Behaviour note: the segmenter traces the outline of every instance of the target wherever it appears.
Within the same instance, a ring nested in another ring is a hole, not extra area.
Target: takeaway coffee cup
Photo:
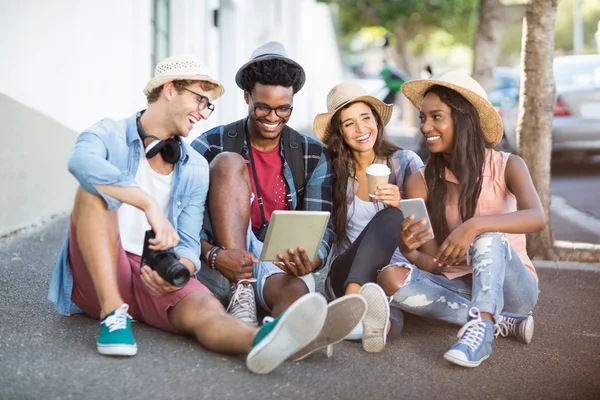
[[[379,185],[383,185],[388,183],[389,176],[391,172],[390,168],[383,164],[373,164],[366,168],[366,172],[368,181],[368,193],[370,197],[374,197],[374,193]]]

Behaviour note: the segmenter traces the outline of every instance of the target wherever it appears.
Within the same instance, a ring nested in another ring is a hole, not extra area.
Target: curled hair
[[[200,86],[203,91],[209,92],[215,89],[217,85],[211,82],[206,81],[190,80],[176,80],[172,82],[178,93],[180,93],[187,87],[193,84],[193,83],[200,82]],[[147,96],[147,104],[153,103],[157,101],[163,89],[164,84],[158,87],[157,87],[150,92]]]
[[[453,172],[459,183],[459,193],[458,208],[460,217],[463,222],[473,217],[481,191],[482,183],[482,174],[486,147],[490,146],[485,140],[477,111],[473,105],[459,93],[446,87],[435,85],[430,88],[427,93],[435,93],[451,110],[451,116],[454,123],[454,142],[449,166],[441,153],[430,153],[424,172],[425,180],[428,186],[427,207],[436,239],[440,245],[450,234],[446,217],[446,207],[448,194],[445,176],[445,167],[449,168]]]
[[[294,94],[298,92],[302,85],[302,78],[304,75],[302,68],[280,59],[271,59],[253,63],[243,69],[241,78],[243,90],[251,93],[256,83],[272,86],[293,87]]]
[[[334,180],[333,187],[333,208],[335,211],[332,217],[335,236],[337,244],[349,244],[349,240],[347,234],[347,223],[348,205],[347,198],[349,178],[355,178],[355,166],[351,148],[345,141],[342,133],[341,112],[357,102],[353,102],[346,105],[335,113],[328,124],[325,136],[327,138],[325,143],[327,148],[331,154],[332,160],[332,168]],[[393,153],[401,149],[384,138],[384,125],[380,115],[377,112],[369,103],[363,103],[369,106],[377,124],[377,137],[373,148],[375,152],[375,158],[383,158],[387,160]]]

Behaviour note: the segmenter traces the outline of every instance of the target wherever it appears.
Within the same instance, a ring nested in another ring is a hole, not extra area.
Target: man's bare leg
[[[216,156],[210,164],[210,185],[208,199],[208,206],[215,242],[227,249],[233,248],[246,250],[246,236],[250,219],[250,202],[252,191],[246,163],[241,155],[229,152],[225,152]]]
[[[251,371],[257,373],[269,373],[295,353],[313,341],[321,331],[327,315],[327,303],[322,295],[313,293],[297,302],[281,317],[264,325],[259,329],[249,326],[226,313],[219,301],[207,293],[198,292],[187,295],[168,311],[169,320],[177,329],[183,333],[195,336],[199,343],[206,349],[221,353],[236,354],[248,354],[246,364]]]
[[[75,203],[71,218],[76,228],[78,242],[80,251],[94,285],[100,305],[100,320],[121,306],[124,302],[120,294],[117,279],[117,247],[119,232],[117,212],[108,210],[103,199],[86,191],[80,186],[76,193]]]
[[[263,294],[265,302],[272,311],[271,316],[276,317],[292,305],[296,300],[310,292],[305,282],[301,279],[294,276],[282,273],[278,273],[270,276],[266,279],[263,290]]]

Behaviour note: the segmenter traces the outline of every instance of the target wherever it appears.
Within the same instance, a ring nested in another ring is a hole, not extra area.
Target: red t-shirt
[[[286,196],[287,191],[285,181],[283,175],[283,161],[280,155],[280,147],[278,146],[272,150],[265,152],[260,151],[252,146],[252,151],[261,194],[263,201],[263,208],[265,216],[265,220],[269,222],[272,211],[277,210],[285,210],[289,208]],[[257,192],[251,163],[248,163],[248,170],[254,195],[254,199],[251,206],[251,219],[253,232],[257,233],[262,224]]]

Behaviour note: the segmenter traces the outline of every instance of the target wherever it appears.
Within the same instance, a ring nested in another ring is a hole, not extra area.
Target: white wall
[[[150,4],[148,0],[62,0],[58,1],[28,0],[11,1],[2,0],[0,12],[0,24],[4,32],[0,37],[0,47],[3,61],[0,65],[0,92],[5,94],[49,116],[70,128],[80,131],[103,117],[121,118],[144,106],[143,88],[150,75],[150,57],[147,50],[150,45]]]
[[[15,134],[24,140],[12,141],[12,147],[2,153],[0,180],[17,186],[19,191],[7,191],[0,199],[0,211],[20,210],[11,216],[10,223],[0,226],[0,235],[71,208],[75,184],[66,169],[66,156],[74,143],[77,133],[105,117],[121,119],[146,106],[143,88],[151,77],[151,22],[152,0],[0,0],[0,55],[0,94],[6,95],[11,106],[22,117],[5,120],[0,133],[0,138],[5,141]],[[311,126],[315,114],[325,110],[325,97],[330,88],[342,79],[342,68],[328,7],[313,0],[171,0],[171,54],[193,53],[201,56],[225,87],[225,95],[216,102],[216,111],[208,121],[202,121],[191,135],[195,136],[216,125],[231,122],[248,114],[243,95],[234,80],[235,74],[258,46],[270,40],[280,41],[286,45],[290,56],[306,68],[307,84],[296,96],[290,126],[303,130]],[[51,203],[39,195],[35,203],[35,193],[52,193]],[[43,147],[43,153],[32,151],[26,141]],[[219,8],[219,27],[214,26],[213,12]],[[33,115],[37,122],[28,123],[24,115]],[[45,125],[54,127],[46,131]]]

